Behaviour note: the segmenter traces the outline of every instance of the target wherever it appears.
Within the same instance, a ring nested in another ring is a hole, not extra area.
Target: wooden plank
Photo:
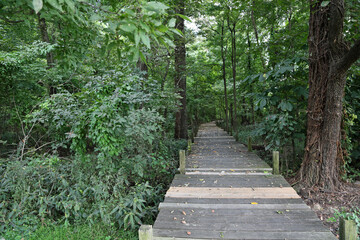
[[[209,216],[221,219],[223,215],[227,217],[236,216],[246,216],[250,218],[257,216],[276,216],[280,214],[284,216],[293,217],[308,218],[313,217],[317,217],[315,213],[310,209],[295,210],[285,211],[289,209],[279,209],[275,210],[265,209],[218,209],[214,212],[213,209],[194,209],[186,208],[182,209],[178,208],[174,208],[172,209],[161,209],[159,215],[159,216],[165,214],[173,216],[193,216],[191,215],[200,216]]]
[[[238,222],[243,223],[255,223],[257,224],[269,222],[278,222],[276,223],[285,222],[299,223],[304,222],[314,222],[321,223],[315,214],[311,214],[307,211],[303,211],[300,215],[298,211],[297,213],[291,214],[293,211],[286,212],[285,214],[278,214],[274,212],[272,213],[274,214],[264,215],[259,214],[255,215],[240,215],[242,214],[234,215],[216,215],[210,211],[206,214],[198,214],[199,209],[195,209],[194,212],[185,209],[190,214],[184,215],[178,210],[177,211],[173,210],[164,214],[162,209],[162,214],[159,214],[156,221],[159,222],[165,222],[169,224],[173,221],[176,220],[180,221],[184,220],[189,223],[208,222],[216,223],[221,222],[229,223],[234,223]]]
[[[288,199],[284,198],[280,199],[274,198],[276,199],[258,198],[253,198],[231,199],[207,199],[201,198],[203,199],[195,198],[166,198],[164,202],[169,203],[188,203],[209,204],[250,204],[253,202],[255,202],[259,204],[304,204],[303,200],[300,198],[292,199]]]
[[[237,188],[244,187],[248,188],[271,187],[290,187],[287,181],[281,176],[275,177],[272,175],[265,176],[245,175],[239,175],[235,176],[227,175],[218,176],[208,175],[186,175],[180,176],[176,175],[171,186],[174,187],[220,187]]]
[[[329,231],[325,232],[317,232],[305,231],[301,232],[297,231],[291,232],[263,231],[265,232],[255,231],[225,231],[197,230],[188,231],[184,230],[174,230],[154,229],[154,235],[155,239],[163,240],[167,240],[174,239],[172,240],[197,239],[253,239],[288,239],[295,240],[293,239],[312,240],[334,240],[338,239]],[[160,238],[162,237],[168,237],[166,238]]]
[[[272,168],[185,168],[186,171],[221,171],[230,172],[247,171],[272,171]]]
[[[257,224],[253,222],[247,223],[246,221],[234,223],[226,222],[224,218],[223,221],[213,222],[206,222],[208,221],[198,222],[194,223],[183,220],[176,219],[170,222],[156,222],[153,228],[160,229],[175,229],[196,230],[205,229],[231,231],[231,230],[242,231],[251,231],[249,230],[258,231],[276,231],[280,232],[293,231],[311,231],[324,232],[328,231],[320,221],[309,221],[300,223],[292,222],[274,222],[276,221],[262,222],[261,224]]]
[[[212,188],[190,187],[170,187],[168,191],[165,196],[166,197],[187,198],[191,197],[198,198],[301,198],[297,194],[293,188],[287,188],[289,187],[281,188]]]
[[[185,175],[211,175],[218,176],[231,175],[235,176],[240,175],[258,175],[263,176],[268,175],[272,175],[271,173],[251,172],[186,172]]]
[[[198,209],[265,209],[272,210],[285,209],[290,211],[291,210],[298,210],[309,209],[308,205],[302,204],[250,204],[208,204],[186,203],[163,203],[165,202],[159,204],[159,209],[174,208],[178,208],[185,209],[183,208]]]
[[[303,231],[326,232],[328,231],[320,221],[314,222],[304,222],[300,224],[299,223],[283,222],[264,222],[260,224],[248,223],[244,222],[232,223],[221,221],[214,223],[205,222],[193,223],[189,223],[184,220],[174,220],[171,222],[157,222],[154,224],[154,228],[159,229],[183,229],[187,231],[192,230],[199,230],[203,229],[205,230],[210,229],[213,231],[225,231],[223,232],[232,231],[275,231],[280,232]]]

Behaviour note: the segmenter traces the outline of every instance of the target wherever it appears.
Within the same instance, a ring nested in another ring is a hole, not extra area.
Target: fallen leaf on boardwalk
[[[256,202],[251,202],[252,206],[253,205],[259,204]]]
[[[189,231],[188,230],[187,235],[191,235],[191,232]]]
[[[183,213],[181,214],[186,215],[186,212],[184,211],[181,212]]]
[[[235,170],[234,169],[230,169],[230,171],[235,172]]]
[[[184,221],[181,221],[181,223],[186,224],[186,221],[182,220]]]
[[[171,213],[174,213],[174,210],[172,210]]]
[[[194,213],[194,210],[192,210],[190,211]]]
[[[172,219],[177,220],[177,218],[175,217]]]
[[[205,179],[199,179],[199,181],[203,181]]]
[[[211,210],[212,213],[216,212],[214,211],[216,210]]]

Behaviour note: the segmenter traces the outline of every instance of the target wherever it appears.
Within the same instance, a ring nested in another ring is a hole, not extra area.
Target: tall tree
[[[305,186],[310,186],[317,185],[326,189],[335,190],[341,186],[340,179],[340,167],[343,163],[341,143],[342,100],[344,96],[344,92],[347,70],[360,58],[360,39],[357,39],[351,48],[344,39],[344,28],[345,6],[344,0],[333,0],[329,1],[317,0],[310,0],[309,38],[308,36],[309,52],[309,93],[307,113],[307,137],[304,157],[300,173],[300,178]]]
[[[234,14],[229,7],[229,11],[227,21],[231,37],[231,59],[232,67],[233,87],[233,108],[232,123],[232,127],[234,131],[236,131],[237,125],[237,106],[236,87],[236,74],[237,76],[236,68],[237,64],[236,45],[236,28],[238,20],[238,16],[237,12],[233,17],[232,14]]]
[[[228,112],[229,114],[228,107],[228,103],[227,88],[226,69],[226,54],[227,50],[225,38],[225,21],[223,18],[221,26],[221,38],[220,45],[221,49],[222,69],[222,76],[224,85],[224,89],[225,109],[225,123],[226,131],[229,131],[229,127]]]
[[[177,140],[178,138],[185,139],[187,138],[187,133],[186,110],[186,60],[185,31],[185,26],[184,19],[181,17],[179,15],[185,15],[185,0],[176,0],[176,14],[180,14],[176,17],[176,28],[183,33],[183,36],[175,35],[175,87],[180,95],[181,99],[180,98],[181,105],[176,113],[175,128],[175,134],[174,136]]]

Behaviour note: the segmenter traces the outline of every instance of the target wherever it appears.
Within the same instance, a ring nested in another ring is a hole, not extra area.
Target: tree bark
[[[346,82],[346,72],[350,67],[360,56],[360,40],[357,41],[350,51],[343,38],[344,8],[344,0],[333,0],[326,6],[321,6],[323,1],[314,0],[310,0],[310,9],[309,32],[308,43],[309,41],[309,93],[307,113],[308,113],[307,126],[307,135],[304,159],[299,173],[300,175],[301,184],[307,187],[311,187],[315,185],[330,190],[335,190],[341,188],[340,173],[340,168],[344,163],[341,148],[341,138],[342,100],[344,96],[344,90]]]
[[[252,1],[251,12],[251,18],[254,31],[257,44],[257,45],[260,49],[260,42],[259,40],[257,26],[254,14],[255,2],[256,1]],[[264,72],[266,68],[264,59],[263,58],[261,53],[262,51],[260,50],[260,59],[264,70]]]
[[[181,104],[178,109],[176,113],[175,126],[175,133],[174,135],[175,139],[187,139],[187,135],[186,110],[186,57],[185,36],[177,36],[176,34],[175,39],[175,88],[181,98],[180,100]],[[185,4],[184,0],[178,0],[176,6],[175,10],[177,14],[185,15]],[[180,30],[184,35],[185,31],[184,19],[178,16],[177,15],[176,22],[176,28]]]
[[[48,32],[47,27],[46,21],[45,19],[41,17],[40,13],[37,14],[38,18],[38,24],[42,41],[50,44],[51,43]],[[54,67],[55,65],[54,57],[52,52],[48,52],[46,55],[47,65],[47,69],[50,69]],[[56,92],[56,88],[50,84],[47,84],[48,94],[51,95],[55,94]]]
[[[228,102],[227,89],[226,70],[226,55],[225,42],[224,40],[225,36],[225,28],[224,19],[221,26],[221,49],[222,67],[222,74],[224,86],[224,91],[225,109],[225,125],[226,131],[229,131],[228,109]]]
[[[230,18],[228,15],[228,25],[231,35],[231,44],[232,48],[231,57],[232,67],[233,87],[233,108],[232,123],[232,127],[235,132],[237,128],[237,106],[236,87],[236,66],[237,62],[236,53],[236,21],[230,23]]]

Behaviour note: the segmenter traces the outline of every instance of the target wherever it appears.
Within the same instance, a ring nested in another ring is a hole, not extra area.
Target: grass
[[[63,225],[59,226],[43,226],[39,227],[36,231],[31,233],[26,236],[22,236],[15,232],[9,231],[2,237],[6,240],[134,240],[138,239],[137,232],[136,230],[130,230],[126,231],[117,229],[114,227],[110,227],[99,224],[97,225],[89,225],[67,226]],[[2,240],[1,235],[0,240]]]

